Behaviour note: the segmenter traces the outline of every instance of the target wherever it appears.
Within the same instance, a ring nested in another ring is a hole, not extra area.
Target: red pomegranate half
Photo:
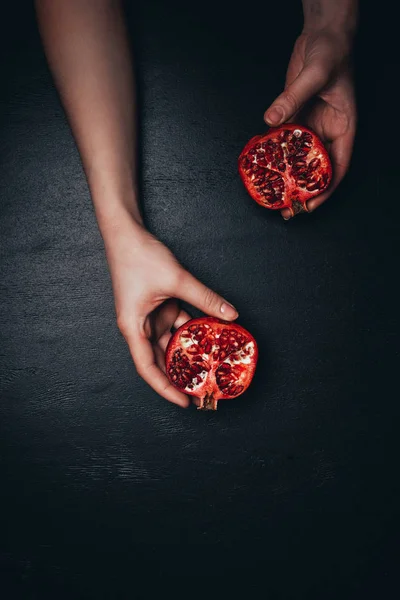
[[[328,153],[319,137],[312,131],[304,126],[288,123],[276,128],[270,128],[266,134],[253,137],[246,145],[239,157],[239,173],[250,196],[262,206],[274,210],[288,208],[293,216],[300,212],[307,211],[307,201],[322,193],[330,184],[332,177],[332,166]]]
[[[253,336],[245,329],[238,324],[224,321],[211,317],[203,317],[190,320],[178,329],[170,339],[166,352],[166,372],[170,382],[180,391],[200,398],[199,410],[216,410],[218,401],[224,399],[230,399],[239,396],[249,387],[254,374],[258,357],[258,351],[257,344]]]

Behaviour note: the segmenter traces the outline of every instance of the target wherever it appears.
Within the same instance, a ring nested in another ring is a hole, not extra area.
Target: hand
[[[171,335],[171,328],[176,329],[190,319],[189,314],[180,308],[177,299],[184,300],[207,314],[227,320],[234,320],[238,315],[235,309],[221,297],[198,281],[180,265],[170,251],[140,225],[128,218],[124,223],[103,235],[112,280],[118,325],[129,346],[138,373],[155,391],[166,399],[183,407],[190,406],[188,397],[174,388],[169,382],[165,374],[165,350]]]
[[[287,72],[285,90],[273,103],[263,116],[269,126],[276,126],[286,121],[300,121],[307,125],[319,135],[331,156],[333,171],[333,179],[327,191],[308,202],[308,209],[312,211],[324,202],[330,196],[346,174],[350,163],[356,128],[356,106],[353,82],[349,63],[350,39],[344,35],[325,31],[303,33],[296,41]],[[283,218],[290,218],[290,213],[287,208],[281,211]]]

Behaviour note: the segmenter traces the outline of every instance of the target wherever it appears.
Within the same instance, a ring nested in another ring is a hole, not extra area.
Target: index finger
[[[140,334],[127,337],[127,342],[138,373],[158,394],[167,400],[180,406],[185,408],[189,406],[189,400],[187,396],[181,393],[172,386],[166,376],[156,364],[154,352],[153,348],[149,340]]]

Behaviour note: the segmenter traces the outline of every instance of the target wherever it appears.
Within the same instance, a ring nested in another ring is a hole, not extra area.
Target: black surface
[[[398,136],[386,122],[394,105],[390,88],[398,58],[382,45],[391,35],[377,28],[377,13],[364,8],[356,58],[360,119],[352,170],[332,199],[316,213],[287,222],[249,200],[236,173],[236,158],[249,137],[264,130],[262,112],[280,91],[290,51],[301,22],[300,2],[289,3],[241,13],[217,2],[189,4],[147,2],[130,11],[137,55],[140,93],[143,203],[149,226],[193,273],[233,302],[241,312],[240,322],[256,336],[262,354],[254,384],[245,397],[222,404],[213,416],[177,408],[156,396],[137,376],[125,344],[116,327],[110,282],[102,245],[79,158],[44,60],[30,4],[1,7],[2,49],[0,132],[1,248],[0,277],[0,462],[1,466],[0,557],[3,598],[130,598],[139,576],[222,576],[226,580],[251,577],[247,596],[269,591],[280,598],[384,598],[394,587],[398,545],[398,303],[396,279],[398,275]]]

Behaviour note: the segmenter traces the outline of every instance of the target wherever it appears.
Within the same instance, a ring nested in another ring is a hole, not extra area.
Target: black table
[[[222,403],[215,415],[182,410],[162,400],[137,376],[127,348],[116,327],[111,287],[104,252],[79,157],[45,62],[31,9],[27,3],[1,8],[2,52],[0,131],[1,247],[0,276],[0,482],[1,490],[0,553],[4,598],[129,598],[132,579],[142,576],[207,576],[263,578],[263,591],[280,592],[282,598],[347,598],[386,597],[395,577],[398,494],[398,299],[396,295],[399,253],[397,215],[398,192],[397,133],[385,125],[395,107],[390,85],[397,60],[390,45],[390,25],[380,33],[376,13],[364,8],[356,56],[360,120],[351,172],[329,202],[312,215],[300,216],[285,224],[279,215],[261,208],[248,197],[236,172],[237,157],[248,137],[265,130],[263,111],[280,91],[291,48],[301,24],[300,2],[271,6],[256,14],[226,10],[223,4],[207,1],[198,6],[153,1],[129,10],[137,62],[140,106],[142,200],[149,228],[170,247],[188,269],[239,307],[241,323],[257,337],[261,354],[255,381],[245,397]]]

